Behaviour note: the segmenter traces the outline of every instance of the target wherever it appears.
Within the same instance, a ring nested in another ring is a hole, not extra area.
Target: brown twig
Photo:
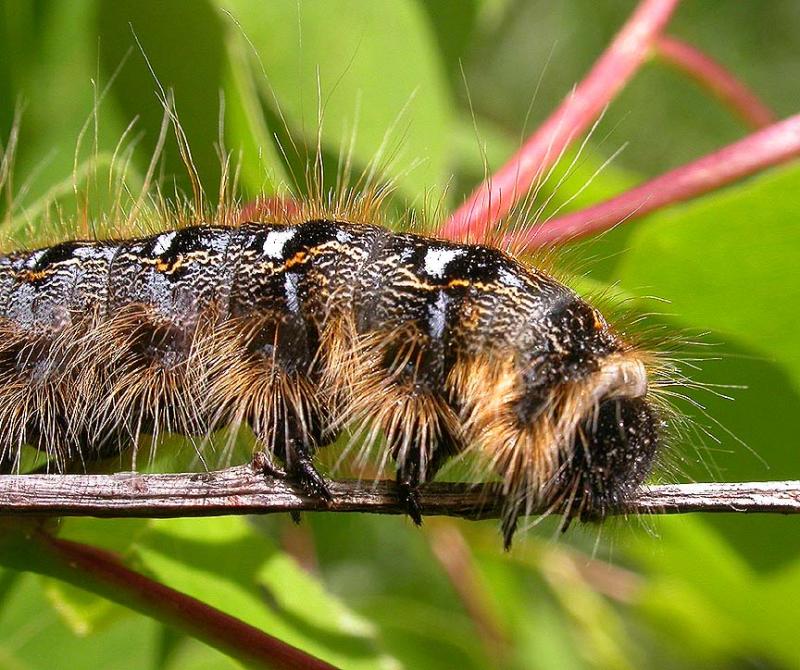
[[[655,53],[660,59],[691,77],[702,87],[709,90],[746,123],[756,130],[775,122],[777,118],[770,108],[748,87],[723,66],[695,47],[673,37],[662,35],[654,40]]]
[[[127,517],[180,517],[315,511],[403,514],[406,510],[399,502],[393,482],[333,481],[330,485],[333,503],[306,496],[283,481],[258,474],[249,466],[238,466],[210,473],[142,475],[132,473],[109,475],[0,475],[0,515]],[[755,512],[800,513],[800,481],[776,482],[668,484],[645,487],[626,506],[614,513]],[[421,487],[420,500],[426,515],[444,515],[475,519],[499,517],[502,508],[503,498],[493,484],[434,483]]]
[[[606,201],[572,213],[557,217],[523,232],[506,238],[506,243],[517,251],[548,246],[577,239],[609,229],[619,224],[645,215],[666,206],[697,197],[767,168],[800,156],[800,113],[754,133],[715,152],[675,169]]]
[[[468,199],[446,222],[440,232],[443,236],[455,239],[475,241],[484,240],[488,229],[511,210],[519,199],[524,198],[532,185],[556,162],[565,149],[596,120],[606,106],[624,86],[648,56],[653,40],[664,28],[680,0],[643,0],[606,50],[600,57],[587,75],[509,161],[476,189]]]

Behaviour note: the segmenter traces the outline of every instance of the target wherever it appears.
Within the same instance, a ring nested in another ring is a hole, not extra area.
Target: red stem
[[[703,87],[708,89],[750,126],[757,129],[767,126],[776,121],[776,115],[760,100],[756,94],[724,67],[693,46],[675,38],[663,35],[656,38],[654,45],[657,54],[662,60],[687,74]]]
[[[680,0],[643,0],[585,78],[523,146],[499,171],[481,184],[468,199],[442,226],[440,234],[446,237],[468,241],[485,240],[487,231],[521,199],[525,197],[533,183],[554,164],[565,149],[598,118],[602,111],[627,82],[646,58],[655,37],[663,30]]]
[[[696,197],[766,168],[800,156],[800,113],[754,133],[713,153],[664,174],[609,200],[579,211],[555,218],[529,230],[507,237],[506,242],[516,250],[542,247],[569,241],[608,229],[634,218],[638,218],[663,207]]]
[[[252,664],[277,670],[336,670],[333,666],[294,647],[192,597],[172,589],[128,568],[114,555],[104,550],[42,534],[43,544],[66,566],[77,573],[75,584],[84,584],[87,574],[91,582],[99,583],[102,591],[114,591],[116,599],[151,616],[155,613],[160,617],[236,658],[243,659]]]

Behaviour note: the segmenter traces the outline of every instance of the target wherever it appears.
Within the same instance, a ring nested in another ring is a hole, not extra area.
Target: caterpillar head
[[[598,311],[571,292],[557,302],[557,307],[532,319],[528,341],[513,357],[472,362],[461,376],[465,381],[465,398],[471,398],[464,422],[468,443],[474,443],[502,479],[507,502],[504,517],[504,533],[509,544],[518,517],[542,510],[565,513],[567,521],[576,516],[585,519],[602,517],[630,497],[651,471],[661,438],[662,421],[649,396],[649,358],[617,335]]]
[[[528,390],[527,404],[538,397],[540,402],[534,423],[541,434],[549,439],[549,449],[557,454],[550,482],[544,483],[546,498],[563,499],[568,516],[601,517],[626,501],[651,471],[661,439],[662,421],[648,396],[649,388],[648,355],[625,342],[608,324],[600,312],[575,295],[557,312],[550,315],[548,326],[555,351],[548,361],[549,370],[539,378],[541,388]]]

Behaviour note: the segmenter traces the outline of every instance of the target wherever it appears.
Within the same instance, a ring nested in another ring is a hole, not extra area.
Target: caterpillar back
[[[328,487],[314,465],[314,453],[346,429],[368,446],[383,436],[383,457],[395,462],[400,495],[413,520],[422,519],[416,490],[456,454],[473,454],[487,476],[500,475],[506,500],[502,528],[508,546],[519,516],[548,506],[582,518],[600,516],[623,502],[651,471],[661,438],[663,420],[649,394],[648,357],[614,330],[600,312],[547,273],[523,265],[496,248],[450,242],[337,219],[312,219],[288,224],[246,222],[239,225],[200,225],[129,240],[73,241],[0,258],[0,464],[7,472],[17,468],[24,443],[39,447],[57,469],[115,454],[137,443],[142,434],[206,435],[224,426],[250,425],[271,472],[281,463],[287,476],[311,494],[330,499]]]

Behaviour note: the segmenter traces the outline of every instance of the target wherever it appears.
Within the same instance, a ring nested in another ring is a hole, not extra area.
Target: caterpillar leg
[[[408,515],[417,526],[421,525],[423,511],[419,498],[419,486],[434,479],[444,462],[457,452],[455,441],[445,432],[427,444],[417,440],[401,455],[401,448],[393,450],[393,455],[398,465],[396,475],[396,481],[400,502],[405,508]]]
[[[349,393],[345,414],[356,427],[355,432],[367,444],[373,444],[379,427],[385,438],[387,451],[396,465],[396,483],[401,504],[415,524],[421,525],[423,510],[420,504],[418,486],[433,479],[446,460],[461,450],[460,427],[457,415],[441,391],[446,377],[438,348],[432,353],[426,348],[427,340],[416,331],[402,330],[388,334],[380,332],[364,335],[357,349],[359,355],[354,362],[345,358],[332,366],[334,370],[343,369],[348,371],[345,386]]]
[[[254,455],[253,462],[254,469],[268,476],[273,477],[283,475],[291,482],[301,488],[303,492],[310,496],[328,501],[332,501],[332,495],[325,480],[315,467],[312,458],[312,451],[305,446],[299,438],[288,441],[284,449],[275,452],[285,465],[285,472],[281,473],[270,458],[268,450],[257,451]]]
[[[263,453],[253,460],[257,468],[272,476],[280,473],[272,463],[273,458],[284,467],[286,478],[304,491],[307,495],[329,501],[331,493],[324,479],[314,466],[313,455],[318,447],[331,442],[329,408],[323,400],[314,364],[317,348],[316,337],[302,320],[295,318],[284,318],[268,313],[230,324],[211,341],[210,358],[216,362],[208,368],[206,400],[217,425],[234,425],[249,424]]]
[[[277,478],[286,475],[275,464],[269,453],[263,449],[255,451],[251,462],[251,466],[256,473],[260,473],[268,477]]]
[[[308,444],[308,436],[301,436],[299,432],[287,437],[280,446],[276,445],[276,454],[285,464],[287,477],[291,482],[297,484],[307,495],[328,501],[332,501],[332,495],[325,480],[315,467],[312,460],[314,448]]]
[[[518,521],[520,514],[519,506],[507,505],[502,511],[501,530],[503,537],[503,545],[505,551],[509,551],[512,545],[514,535],[518,527]]]
[[[332,499],[328,485],[313,463],[313,456],[318,446],[333,441],[324,429],[325,421],[307,383],[295,379],[290,381],[281,375],[281,379],[272,389],[274,393],[269,404],[263,411],[251,415],[249,422],[264,453],[259,459],[264,473],[273,476],[279,472],[272,462],[272,456],[283,465],[286,478],[310,496],[328,501]]]
[[[417,526],[422,525],[422,509],[419,498],[419,468],[417,463],[406,462],[397,469],[396,480],[398,491],[398,495],[400,502],[405,508],[407,514]]]

